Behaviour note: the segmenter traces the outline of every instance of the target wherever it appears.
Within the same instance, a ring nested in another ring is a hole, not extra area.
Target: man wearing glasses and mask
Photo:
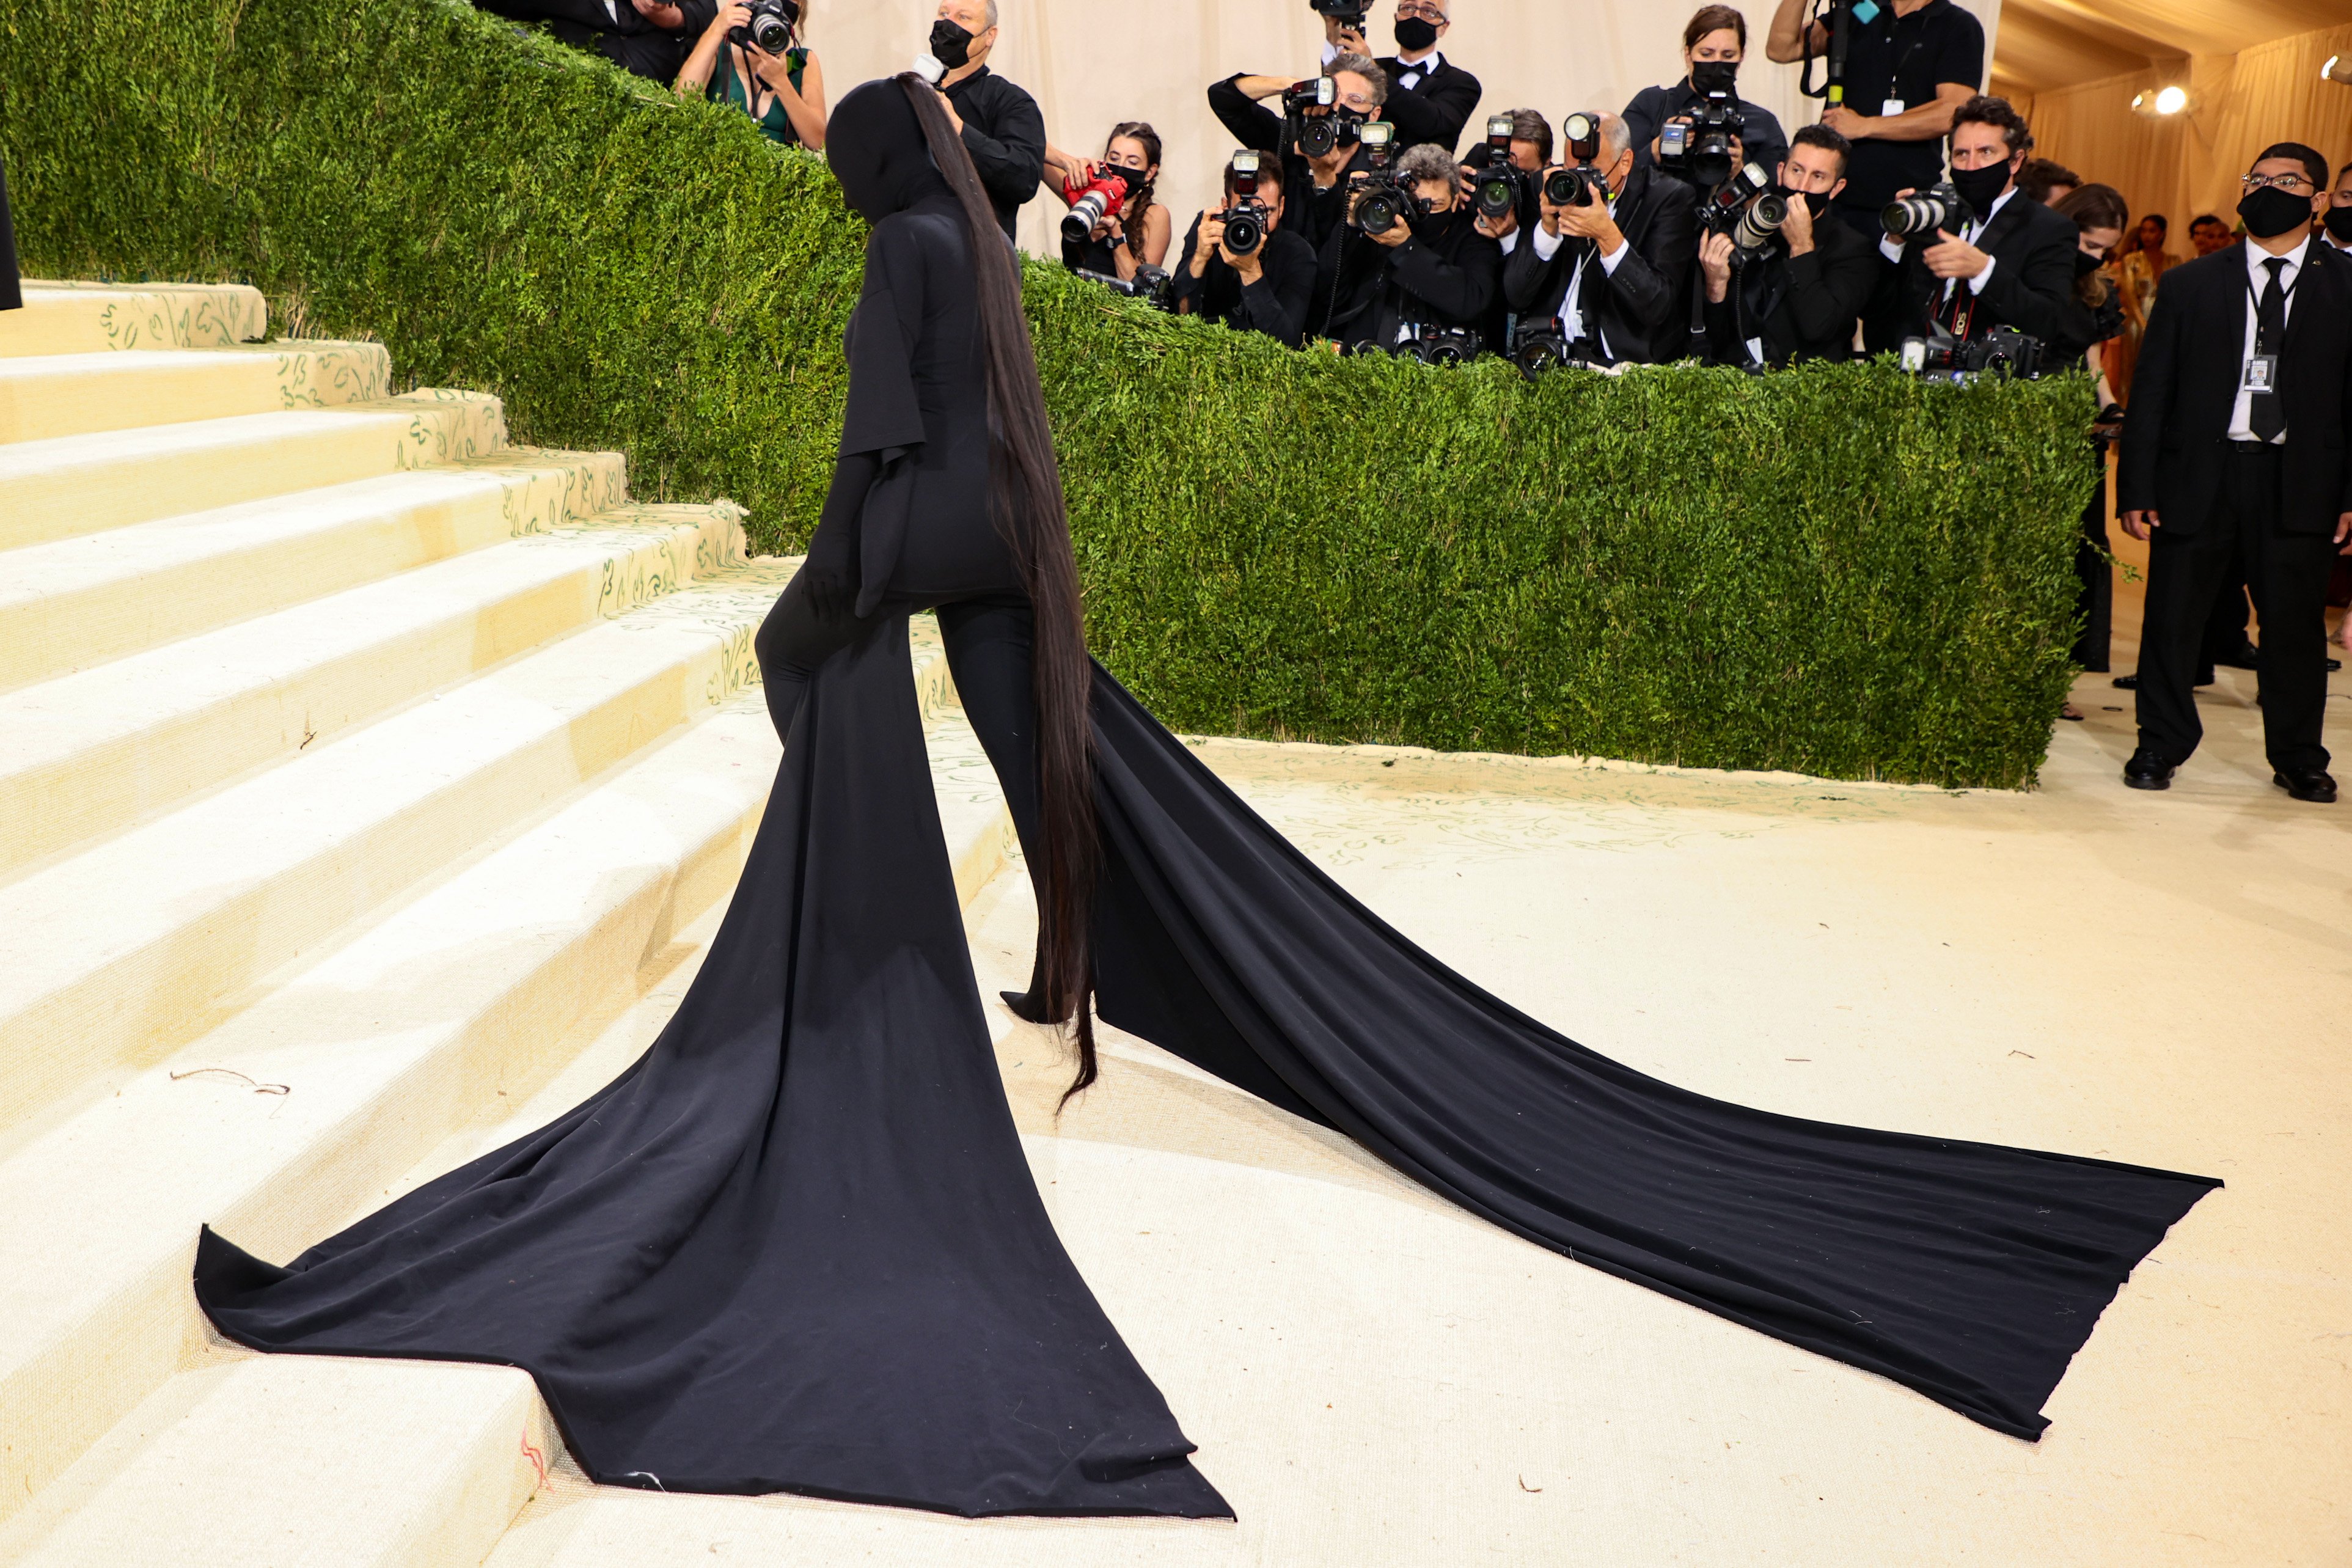
[[[1210,108],[1243,147],[1280,157],[1284,189],[1285,225],[1318,253],[1347,216],[1349,174],[1365,165],[1369,158],[1359,138],[1362,125],[1383,118],[1388,81],[1376,63],[1364,56],[1341,54],[1327,64],[1321,75],[1329,79],[1332,102],[1306,110],[1306,116],[1337,122],[1329,152],[1310,157],[1301,151],[1283,115],[1261,100],[1276,98],[1295,84],[1289,77],[1241,74],[1209,87]],[[1319,331],[1320,321],[1309,321],[1307,331]]]
[[[2299,801],[2331,804],[2337,796],[2321,732],[2327,684],[2323,610],[2334,560],[2352,536],[2352,262],[2313,232],[2333,205],[2326,158],[2306,145],[2282,142],[2264,150],[2242,182],[2245,242],[2168,269],[2143,340],[2120,451],[2119,504],[2126,531],[2151,546],[2137,682],[2138,747],[2123,770],[2131,788],[2163,790],[2202,738],[2191,687],[2209,611],[2227,578],[2232,553],[2242,549],[2262,631],[2258,665],[2266,753],[2276,785]]]
[[[1398,0],[1393,30],[1400,52],[1377,60],[1388,79],[1387,118],[1396,124],[1399,147],[1433,144],[1454,153],[1483,95],[1478,79],[1444,58],[1438,45],[1449,29],[1448,0]],[[1339,18],[1326,16],[1326,65],[1342,52],[1370,57],[1370,47],[1360,27],[1344,26]]]

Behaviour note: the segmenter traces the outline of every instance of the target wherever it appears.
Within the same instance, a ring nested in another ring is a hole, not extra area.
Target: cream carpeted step
[[[258,290],[244,285],[164,284],[120,286],[28,280],[23,286],[23,309],[0,313],[0,358],[74,354],[110,351],[225,348],[267,336],[267,305]]]
[[[440,695],[0,887],[0,1128],[63,1094],[101,1092],[117,1077],[204,1033],[235,1010],[247,989],[346,925],[678,725],[700,716],[755,679],[751,637],[781,585],[782,568],[758,563],[592,627]]]
[[[195,1227],[207,1221],[263,1256],[282,1258],[412,1185],[545,1121],[614,1076],[661,1028],[717,924],[773,773],[777,747],[756,690],[420,898],[165,1063],[0,1160],[0,1255],[42,1261],[0,1279],[0,1517],[47,1486],[0,1539],[0,1559],[42,1540],[32,1560],[260,1563],[479,1561],[529,1491],[511,1490],[523,1443],[552,1456],[541,1408],[519,1373],[453,1380],[425,1363],[307,1360],[299,1377],[206,1341],[186,1282]],[[919,622],[917,650],[943,823],[966,900],[1003,864],[1012,840],[1003,806],[973,771],[980,750],[946,693],[935,629]],[[177,1535],[185,1519],[155,1503],[187,1475],[247,1515],[284,1524],[271,1551],[238,1533],[216,1554]],[[233,1414],[244,1431],[233,1453],[210,1454],[205,1438]],[[503,1513],[451,1508],[449,1497],[506,1499]],[[305,1497],[358,1501],[304,1515]]]
[[[215,350],[138,350],[39,357],[0,358],[0,445],[263,412],[331,407],[390,397],[390,360],[381,343],[278,342],[263,347]]]
[[[548,531],[620,506],[627,490],[621,456],[509,448],[490,457],[126,527],[0,553],[0,691],[91,667],[170,641],[296,605],[515,537]]]
[[[503,408],[496,398],[476,394],[425,391],[335,409],[257,414],[0,446],[0,550],[494,453],[507,446]]]
[[[144,817],[264,762],[313,748],[355,725],[597,620],[620,615],[742,560],[739,515],[730,508],[622,508],[587,524],[522,538],[0,696],[0,817],[11,829],[0,845],[0,875]]]

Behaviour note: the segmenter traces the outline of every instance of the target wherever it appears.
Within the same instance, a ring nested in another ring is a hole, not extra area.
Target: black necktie
[[[2264,263],[2270,275],[2258,306],[2256,353],[2275,355],[2283,350],[2286,321],[2285,293],[2282,279],[2287,261],[2284,257],[2268,258]],[[2266,395],[2257,394],[2250,398],[2250,427],[2257,439],[2266,443],[2275,440],[2284,430],[2285,419],[2275,366],[2272,377],[2273,390]]]

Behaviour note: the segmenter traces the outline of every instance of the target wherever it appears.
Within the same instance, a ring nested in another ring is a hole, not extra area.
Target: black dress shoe
[[[2218,665],[2250,670],[2258,669],[2259,649],[2251,640],[2242,637],[2236,646],[2217,655],[2213,662]]]
[[[2326,670],[2331,673],[2341,671],[2342,667],[2342,660],[2333,658],[2329,658],[2325,661]]]
[[[2138,679],[2137,673],[2115,678],[2111,683],[2114,688],[2127,690],[2137,690]]]
[[[2129,787],[2143,790],[2165,790],[2169,788],[2176,765],[2168,762],[2151,749],[2142,746],[2136,751],[2124,767],[2123,779]]]
[[[2337,797],[2337,787],[2332,776],[2324,769],[2305,769],[2281,770],[2274,773],[2273,783],[2287,792],[2295,800],[2318,804],[2334,804]]]

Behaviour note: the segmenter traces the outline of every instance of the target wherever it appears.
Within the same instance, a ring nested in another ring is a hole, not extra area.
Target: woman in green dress
[[[748,27],[751,16],[749,5],[731,0],[721,6],[683,65],[674,88],[682,97],[700,94],[711,101],[731,103],[747,114],[765,136],[782,145],[799,145],[816,152],[824,149],[826,115],[821,66],[805,43],[808,0],[800,0],[800,14],[791,44],[781,56],[768,53],[753,43],[730,41],[730,34]]]

